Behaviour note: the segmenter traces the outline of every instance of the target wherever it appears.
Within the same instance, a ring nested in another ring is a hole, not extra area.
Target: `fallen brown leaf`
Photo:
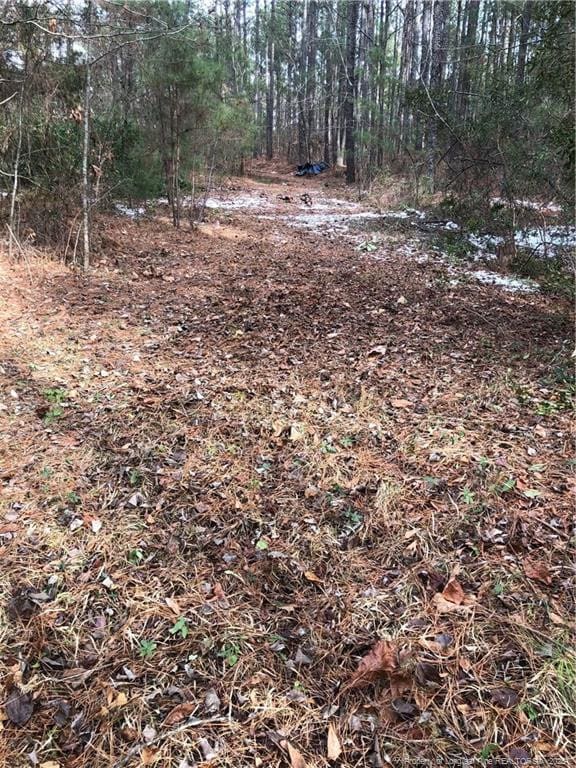
[[[334,726],[331,722],[328,729],[327,746],[327,752],[328,760],[337,760],[342,752],[342,748]]]
[[[461,585],[455,578],[451,578],[446,585],[441,594],[446,600],[460,606],[465,600],[465,593]]]
[[[384,674],[389,674],[394,672],[398,667],[398,654],[396,646],[392,643],[388,641],[378,641],[369,652],[361,660],[356,671],[353,674],[351,680],[351,687],[356,687],[376,680]]]
[[[165,603],[176,616],[180,616],[181,612],[181,609],[178,602],[174,598],[167,597],[165,599]]]
[[[195,709],[197,705],[193,702],[185,702],[174,707],[166,717],[164,721],[164,725],[171,726],[176,724],[186,719]]]
[[[157,748],[147,746],[143,748],[140,754],[141,762],[144,766],[151,765],[158,759],[159,755],[159,749]]]
[[[217,600],[226,600],[226,596],[222,586],[219,582],[215,582],[213,589],[213,597]]]
[[[391,405],[395,408],[404,409],[409,408],[412,406],[412,402],[408,400],[404,399],[392,399],[391,401]]]
[[[431,602],[439,613],[445,613],[463,611],[468,610],[475,602],[475,598],[472,596],[467,596],[462,604],[457,604],[448,600],[440,593],[436,593],[432,598]]]
[[[61,678],[62,681],[68,683],[71,687],[75,689],[81,686],[88,678],[92,674],[94,670],[89,670],[82,668],[71,668],[63,671]]]
[[[304,576],[308,581],[316,583],[322,583],[322,580],[312,571],[304,571]]]
[[[120,708],[124,706],[128,703],[128,698],[124,692],[120,692],[116,698],[109,705],[110,709]]]
[[[391,695],[393,699],[401,698],[403,694],[411,691],[413,686],[412,678],[408,675],[401,673],[392,673],[390,676],[390,685]]]
[[[534,561],[525,561],[523,565],[524,572],[527,578],[540,581],[548,585],[552,584],[552,578],[546,564],[542,562]]]
[[[290,762],[291,768],[307,768],[306,763],[301,753],[288,742],[287,741],[287,746]]]

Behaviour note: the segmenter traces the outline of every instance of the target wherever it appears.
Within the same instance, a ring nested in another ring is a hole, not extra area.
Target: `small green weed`
[[[479,754],[479,757],[482,762],[490,761],[492,755],[499,750],[499,745],[492,743],[487,743],[482,749]]]
[[[134,468],[130,470],[129,477],[129,482],[131,486],[139,486],[142,480],[142,476],[138,469]]]
[[[153,657],[157,649],[157,644],[152,640],[143,639],[139,643],[138,650],[140,657],[144,659],[148,659]]]
[[[44,416],[43,420],[45,424],[49,425],[60,418],[64,412],[63,408],[58,405],[53,405],[49,409]]]
[[[460,496],[465,504],[470,505],[475,504],[475,497],[473,492],[469,488],[465,487],[461,492]]]
[[[231,640],[222,645],[220,650],[217,655],[225,660],[226,664],[230,667],[234,667],[238,661],[241,653],[241,649],[239,645]]]
[[[67,395],[65,390],[61,388],[48,388],[43,391],[43,395],[47,398],[48,401],[56,405],[63,403],[67,399]]]
[[[141,549],[136,548],[131,550],[128,554],[128,561],[134,565],[139,565],[144,558],[144,554]]]
[[[188,621],[186,617],[180,616],[169,631],[169,634],[175,637],[178,636],[182,639],[186,639],[189,633]]]

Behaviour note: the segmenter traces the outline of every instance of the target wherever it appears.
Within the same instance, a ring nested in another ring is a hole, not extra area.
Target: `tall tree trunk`
[[[88,270],[90,263],[90,186],[89,163],[90,130],[91,124],[90,118],[91,100],[91,41],[90,37],[92,28],[92,0],[86,0],[86,23],[85,50],[86,60],[84,92],[83,139],[82,174],[82,198],[83,220],[83,270]]]
[[[347,183],[354,183],[356,179],[355,134],[355,112],[354,108],[356,91],[356,38],[358,19],[358,2],[348,2],[347,33],[346,69],[346,100],[344,105],[345,123],[346,176]]]
[[[268,83],[266,113],[266,156],[269,161],[273,158],[273,140],[274,118],[274,93],[275,73],[274,60],[275,42],[274,38],[275,30],[275,0],[271,0],[271,8],[268,29]]]
[[[433,23],[431,53],[430,78],[429,92],[432,103],[428,106],[432,114],[430,121],[427,142],[427,173],[433,190],[435,185],[437,140],[438,132],[438,120],[435,101],[438,97],[444,81],[447,56],[446,48],[447,44],[447,25],[449,10],[449,5],[443,0],[435,0],[433,10]]]
[[[394,132],[394,143],[397,147],[397,141],[399,133],[399,108],[396,107],[397,101],[399,104],[399,73],[398,50],[399,26],[397,23],[394,30],[394,40],[392,62],[392,78],[389,101],[389,133]]]
[[[18,134],[16,154],[14,162],[14,168],[12,188],[10,204],[10,212],[8,230],[9,258],[12,259],[13,253],[13,245],[14,239],[18,237],[16,222],[16,202],[18,191],[20,162],[22,151],[23,127],[23,111],[26,75],[27,71],[27,52],[26,50],[23,77],[20,87],[20,92],[18,102]]]
[[[419,78],[421,86],[425,89],[429,89],[430,81],[431,59],[431,32],[432,10],[432,0],[424,0],[422,14],[422,51]],[[422,127],[421,135],[419,138],[419,148],[424,148],[426,141],[426,137],[430,130],[430,119]]]
[[[461,66],[461,77],[459,85],[460,95],[460,114],[463,119],[468,118],[470,100],[471,78],[471,64],[477,65],[477,52],[476,39],[480,4],[479,0],[468,0],[466,17],[465,34],[463,38],[463,60]]]
[[[261,152],[261,137],[262,115],[261,92],[261,62],[260,39],[260,9],[259,0],[255,0],[254,42],[255,70],[255,91],[256,113],[256,131],[255,142],[253,150],[253,157],[259,156]]]
[[[307,53],[308,49],[307,40],[308,25],[307,20],[308,5],[305,1],[301,6],[302,10],[302,16],[301,23],[302,31],[299,55],[299,74],[297,94],[298,106],[298,154],[299,162],[306,160],[310,161],[308,142],[306,120],[306,110],[305,93],[307,82]]]
[[[315,101],[314,97],[315,93],[316,68],[317,48],[316,40],[317,34],[317,12],[318,8],[316,0],[309,0],[308,11],[306,22],[307,26],[307,53],[306,76],[306,134],[307,156],[308,161],[312,161],[312,140],[315,133]]]
[[[520,86],[524,85],[529,36],[532,11],[532,0],[527,0],[524,4],[521,20],[521,28],[516,75],[516,85]]]
[[[400,127],[399,142],[400,146],[407,142],[407,133],[410,117],[410,110],[406,99],[410,76],[413,51],[414,27],[415,11],[414,4],[414,0],[407,0],[404,13],[403,33],[400,66],[400,78],[399,86],[401,115],[400,118]]]
[[[172,108],[172,118],[171,122],[172,132],[172,169],[173,191],[173,222],[175,227],[179,229],[180,223],[181,206],[180,185],[180,100],[178,90],[174,85],[174,100]]]
[[[286,155],[288,163],[293,161],[293,148],[292,144],[293,140],[293,93],[295,89],[294,78],[294,40],[295,36],[294,7],[293,3],[288,3],[286,11],[287,15],[288,47],[287,81],[286,98],[286,113],[287,147]]]
[[[325,69],[324,116],[324,125],[323,160],[329,165],[332,159],[331,150],[331,116],[333,84],[333,63],[331,47],[332,38],[331,17],[329,13],[325,14],[323,33],[324,42],[323,46]]]
[[[378,166],[382,167],[384,159],[385,123],[385,101],[386,93],[385,84],[386,68],[387,64],[386,59],[386,54],[388,38],[391,9],[391,0],[381,0],[380,9],[380,27],[378,77],[379,122],[377,162]]]

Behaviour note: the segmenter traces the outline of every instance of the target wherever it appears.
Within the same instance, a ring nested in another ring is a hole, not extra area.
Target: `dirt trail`
[[[369,250],[366,226],[380,222],[330,177],[303,181],[282,177],[235,181],[216,197],[205,225],[175,232],[162,214],[140,221],[117,215],[100,220],[106,247],[90,275],[75,274],[54,263],[0,266],[1,547],[3,628],[0,642],[7,698],[1,739],[13,765],[28,764],[28,755],[63,766],[190,766],[210,759],[213,766],[328,766],[327,738],[341,747],[340,766],[484,756],[571,760],[574,658],[567,644],[572,625],[570,556],[570,309],[555,296],[518,294],[459,278],[423,244],[393,225],[378,228],[378,251]],[[362,657],[369,676],[354,674]]]

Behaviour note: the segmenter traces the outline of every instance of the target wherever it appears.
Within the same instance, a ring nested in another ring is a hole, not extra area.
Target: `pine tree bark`
[[[287,75],[286,104],[286,128],[287,136],[286,157],[288,162],[292,162],[293,158],[293,94],[296,89],[294,81],[294,47],[295,31],[294,8],[293,3],[288,3],[286,11],[287,15],[288,44],[289,48],[288,54]]]
[[[310,0],[308,8],[307,20],[307,52],[306,75],[306,137],[307,157],[308,161],[312,161],[312,144],[315,133],[315,91],[317,47],[317,14],[318,8],[316,0]]]
[[[88,270],[90,265],[90,242],[91,238],[90,223],[90,194],[89,155],[91,121],[90,122],[91,99],[91,41],[90,37],[92,28],[92,0],[86,0],[86,26],[85,45],[86,65],[84,89],[83,142],[82,169],[82,199],[83,221],[83,260],[82,265],[84,270]]]
[[[275,42],[274,38],[275,28],[275,0],[271,0],[271,7],[268,34],[268,80],[266,112],[266,156],[269,161],[273,158],[274,101],[274,91],[275,75],[274,58]]]
[[[347,28],[346,73],[346,98],[344,106],[345,124],[346,180],[350,184],[356,181],[356,167],[355,118],[356,76],[356,44],[358,17],[358,3],[354,0],[348,4]]]
[[[325,14],[323,31],[322,35],[324,40],[323,48],[325,71],[324,112],[324,117],[323,156],[324,162],[330,165],[332,157],[331,152],[331,120],[333,81],[333,64],[331,47],[332,39],[331,18],[330,14]]]
[[[447,33],[449,6],[444,0],[435,0],[432,14],[433,20],[430,74],[429,97],[432,102],[428,107],[433,113],[430,120],[427,142],[427,171],[432,191],[435,186],[437,141],[438,135],[438,118],[435,113],[436,107],[434,101],[438,96],[444,83],[447,54],[446,50],[447,44]]]
[[[461,74],[459,85],[460,96],[459,103],[460,107],[459,111],[462,119],[467,119],[469,111],[471,80],[471,64],[476,62],[477,51],[476,40],[477,30],[479,15],[479,0],[468,0],[465,23],[463,26],[463,36]]]
[[[260,39],[260,9],[259,0],[255,0],[254,38],[255,76],[255,91],[256,113],[256,134],[253,152],[253,157],[259,156],[262,148],[261,139],[262,113],[261,88],[261,62]]]
[[[391,10],[391,0],[381,0],[380,7],[380,25],[378,71],[378,86],[379,120],[378,141],[377,162],[378,166],[382,167],[384,160],[385,120],[385,108],[386,90],[385,86],[386,66],[387,66],[386,57]]]
[[[516,85],[520,87],[524,85],[529,36],[532,11],[532,0],[527,0],[524,4],[523,10],[520,22],[521,26],[516,77]]]

